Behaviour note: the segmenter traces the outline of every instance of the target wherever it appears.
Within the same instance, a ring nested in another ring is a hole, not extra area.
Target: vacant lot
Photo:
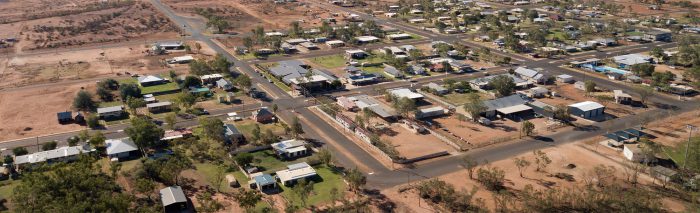
[[[435,130],[441,133],[441,134],[449,136],[456,140],[460,140],[470,148],[481,147],[510,140],[520,138],[520,129],[521,123],[507,119],[499,120],[493,120],[491,126],[486,126],[469,121],[458,121],[456,114],[448,117],[441,117],[432,119],[432,122],[440,126],[441,127]],[[541,135],[551,134],[554,131],[559,131],[564,130],[555,128],[549,125],[547,119],[543,118],[536,118],[528,120],[535,125],[534,134]]]
[[[166,17],[161,14],[149,3],[138,1],[118,1],[103,3],[85,3],[89,1],[77,1],[78,5],[72,1],[60,1],[68,5],[72,4],[76,6],[56,13],[45,13],[37,8],[56,6],[56,2],[36,1],[30,1],[36,3],[34,7],[23,6],[37,11],[34,15],[30,14],[26,17],[19,19],[25,21],[13,22],[0,25],[3,32],[8,32],[6,36],[17,37],[21,40],[17,46],[18,51],[25,50],[76,46],[99,43],[127,41],[135,39],[150,38],[172,38],[176,36],[177,29]]]
[[[573,84],[560,84],[556,86],[549,87],[550,91],[555,91],[562,97],[543,98],[538,100],[553,106],[563,105],[567,106],[576,103],[586,101],[592,101],[600,103],[606,107],[605,113],[617,117],[623,117],[633,115],[648,110],[648,108],[634,107],[629,105],[615,104],[612,92],[602,91],[598,92],[594,92],[588,95],[587,96],[583,90],[576,89]],[[636,97],[634,100],[639,100]],[[630,92],[629,90],[624,92]]]
[[[452,151],[455,149],[443,142],[438,138],[430,134],[419,134],[412,132],[401,124],[397,123],[393,123],[389,127],[391,134],[387,135],[382,135],[382,139],[383,139],[391,143],[402,156],[408,159],[427,155],[445,151]]]

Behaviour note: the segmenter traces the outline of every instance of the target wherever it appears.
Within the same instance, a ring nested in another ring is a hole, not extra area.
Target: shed
[[[57,118],[58,122],[62,124],[67,123],[71,121],[72,121],[73,117],[72,116],[72,112],[70,111],[66,111],[64,112],[58,112],[57,114]]]
[[[417,110],[415,114],[416,119],[421,119],[430,117],[441,116],[446,114],[446,109],[440,106],[435,106],[437,107],[433,107],[422,109]]]
[[[570,83],[574,82],[574,80],[573,76],[567,75],[568,74],[564,74],[556,76],[557,81],[563,83]]]
[[[604,110],[606,108],[602,105],[596,102],[590,101],[586,101],[577,103],[568,106],[571,113],[573,115],[586,119],[590,119],[597,118],[604,115]]]
[[[106,148],[106,152],[110,159],[114,161],[119,161],[127,159],[135,156],[138,152],[138,146],[129,138],[122,138],[120,139],[109,139],[105,141]]]
[[[621,90],[613,90],[613,92],[614,98],[616,103],[625,104],[631,103],[632,101],[632,96],[628,94]]]
[[[187,198],[182,190],[181,186],[170,186],[160,190],[160,195],[163,207],[165,212],[191,212],[189,210]]]
[[[240,185],[239,183],[233,174],[227,174],[225,177],[229,186],[229,187],[236,188],[240,187]]]
[[[270,175],[268,174],[257,173],[257,174],[250,175],[255,177],[253,177],[253,182],[255,185],[254,189],[255,188],[262,192],[263,191],[275,189],[277,186],[275,179]]]

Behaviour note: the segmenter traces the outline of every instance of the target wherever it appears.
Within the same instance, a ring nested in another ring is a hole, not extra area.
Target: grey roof
[[[169,186],[171,187],[167,187],[160,190],[160,195],[162,202],[163,206],[168,206],[177,203],[186,203],[187,199],[182,190],[180,186]]]
[[[516,85],[517,84],[525,82],[527,81],[523,79],[511,74],[503,74],[499,75],[495,75],[487,76],[471,80],[470,83],[479,85],[484,84],[488,84],[490,81],[498,76],[504,75],[510,77]]]
[[[323,69],[313,69],[312,71],[314,74],[323,76],[330,80],[327,81],[334,81],[338,79],[334,74],[327,70]]]
[[[44,162],[48,160],[77,155],[81,153],[88,153],[94,151],[88,144],[76,146],[68,147],[62,147],[52,150],[45,151],[19,156],[15,156],[14,163],[18,165],[29,163],[31,164],[35,163]]]
[[[429,83],[426,86],[431,89],[438,91],[444,91],[448,90],[444,87],[433,82]]]
[[[401,71],[400,71],[394,67],[389,65],[386,65],[383,70],[385,70],[383,71],[394,76],[401,76]]]
[[[305,64],[301,61],[297,60],[287,60],[289,61],[284,61],[278,62],[278,66],[277,66],[270,68],[270,73],[275,76],[278,77],[283,77],[290,76],[290,74],[294,78],[302,76],[308,72],[308,71],[305,67],[304,69]]]
[[[261,174],[263,175],[257,176],[254,179],[255,182],[258,186],[259,187],[267,185],[274,184],[275,182],[274,178],[270,175],[268,174]]]
[[[217,80],[216,82],[217,86],[222,87],[225,85],[231,85],[231,83],[227,80],[222,78],[222,79]]]
[[[58,119],[71,119],[72,117],[72,112],[68,111],[64,111],[66,112],[58,112],[57,115]]]
[[[629,55],[616,56],[613,58],[616,63],[628,65],[633,65],[638,64],[649,63],[651,62],[651,58],[652,57],[639,54],[627,54]]]
[[[300,140],[296,140],[292,139],[292,140],[281,141],[281,142],[271,144],[272,148],[276,149],[274,150],[285,151],[285,153],[287,149],[303,146],[304,146],[308,143],[306,141]]]
[[[519,75],[525,77],[529,78],[533,78],[539,74],[539,72],[535,70],[530,69],[523,67],[517,67],[514,72]]]
[[[144,76],[141,76],[137,78],[138,82],[141,83],[158,82],[164,81],[164,79],[160,77],[152,75],[148,75]]]
[[[123,106],[121,105],[117,106],[108,107],[98,108],[97,111],[98,114],[114,112],[121,111],[123,110]]]
[[[225,124],[225,133],[223,133],[227,136],[236,135],[241,135],[242,133],[238,130],[236,126],[232,124]]]
[[[509,96],[503,97],[496,99],[484,101],[484,104],[487,108],[486,112],[487,111],[491,111],[503,108],[520,105],[528,103],[531,99],[521,94],[515,94]]]
[[[121,153],[134,151],[138,150],[138,146],[129,138],[122,138],[120,139],[109,139],[105,141],[106,149],[106,153],[109,155]]]
[[[168,101],[163,101],[165,102],[159,102],[147,104],[146,107],[149,108],[165,106],[169,106],[173,104],[172,103]]]
[[[343,69],[347,72],[359,72],[362,70],[354,66],[348,66]]]

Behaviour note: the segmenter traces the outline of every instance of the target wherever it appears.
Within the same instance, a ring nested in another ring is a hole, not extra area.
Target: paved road
[[[212,40],[211,36],[204,35],[200,29],[194,28],[188,21],[194,20],[176,15],[171,9],[157,0],[151,0],[152,4],[177,24],[185,29],[189,39],[203,42],[232,61],[236,70],[251,77],[255,86],[276,98],[263,102],[264,107],[275,103],[280,107],[279,116],[288,121],[298,116],[305,127],[306,136],[325,144],[334,152],[340,164],[349,167],[359,167],[368,174],[368,185],[377,188],[385,188],[404,183],[407,177],[413,180],[421,178],[433,177],[459,170],[459,155],[438,159],[412,169],[390,170],[384,167],[372,157],[334,128],[327,124],[307,108],[309,98],[293,97],[267,81],[251,67],[250,61],[242,61],[235,58],[220,45]],[[548,136],[553,142],[546,142],[534,140],[527,140],[466,152],[480,161],[486,160],[493,161],[508,158],[515,155],[537,149],[569,143],[599,135],[608,131],[614,131],[638,125],[644,117],[657,118],[661,115],[669,116],[667,110],[657,109],[636,115],[599,123],[572,131],[561,132]],[[492,52],[515,59],[530,67],[540,67],[553,73],[566,73],[578,79],[590,78],[602,87],[632,89],[628,86],[600,78],[592,78],[581,73],[560,68],[566,61],[556,61],[547,59],[536,61],[520,55],[498,52],[495,48]],[[411,86],[417,87],[426,83],[450,78],[463,80],[483,76],[484,73],[460,74],[451,74],[422,78],[415,82],[401,81],[380,84],[349,90],[331,92],[335,96],[358,93],[371,94],[387,88]],[[413,26],[377,18],[346,8],[320,3],[347,12],[359,14],[366,19],[372,19],[381,25],[386,25],[425,37],[429,40],[441,40],[451,42],[464,40],[464,35],[442,35],[420,30]],[[672,113],[678,113],[695,109],[698,103],[679,101],[660,94],[650,99],[656,102],[672,105],[678,109]],[[34,146],[37,140],[31,138],[0,143],[0,148],[10,148],[18,146]],[[228,112],[252,110],[261,105],[245,105],[216,110],[213,114],[224,114]],[[127,125],[109,126],[106,130],[108,138],[123,137],[123,130]],[[41,137],[38,141],[63,140],[77,133],[73,132]],[[656,44],[647,44],[634,47],[622,47],[615,51],[644,52],[643,46],[649,48]],[[573,56],[568,58],[587,57],[608,57],[607,53],[592,52]],[[181,121],[177,126],[195,126],[196,120]],[[504,72],[504,67],[490,68],[488,73],[497,73]],[[467,42],[469,46],[482,47],[478,44]],[[675,44],[661,44],[666,48]],[[324,54],[338,54],[332,51]]]

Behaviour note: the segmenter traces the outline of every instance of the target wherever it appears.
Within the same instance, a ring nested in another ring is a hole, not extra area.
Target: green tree
[[[86,119],[86,123],[88,127],[94,129],[100,126],[99,122],[99,118],[96,114],[92,113],[91,113],[87,115]]]
[[[252,133],[252,140],[256,142],[260,140],[261,140],[262,136],[261,128],[260,128],[259,124],[256,123],[253,128]]]
[[[238,153],[234,158],[234,160],[239,166],[244,167],[248,166],[251,162],[252,163],[254,158],[253,157],[250,153]]]
[[[659,59],[663,59],[665,55],[663,49],[660,47],[653,47],[650,51],[650,55]]]
[[[24,173],[22,179],[13,191],[12,198],[15,208],[21,212],[116,212],[131,211],[130,196],[123,193],[121,187],[111,178],[94,165],[94,159],[83,155],[78,161],[70,164],[59,163],[39,168],[33,172]]]
[[[470,93],[467,98],[467,103],[465,103],[464,108],[465,111],[470,114],[472,121],[476,122],[480,119],[480,114],[486,110],[487,109],[483,102],[483,101],[480,96],[476,93]]]
[[[347,180],[350,187],[351,191],[356,192],[363,187],[366,183],[366,177],[356,168],[354,168],[347,172],[346,176],[346,180]]]
[[[185,77],[181,84],[181,88],[184,88],[197,87],[201,86],[201,80],[200,78],[196,76],[189,75]]]
[[[211,118],[207,117],[205,118],[201,118],[199,119],[199,123],[202,128],[202,133],[204,137],[213,140],[220,142],[223,142],[225,138],[223,133],[225,132],[224,125],[224,123],[220,120],[216,118]]]
[[[243,44],[245,48],[246,46],[246,49],[251,50],[253,48],[254,44],[254,42],[252,38],[247,36],[243,38]]]
[[[164,134],[164,130],[162,129],[150,119],[143,117],[135,117],[131,119],[131,126],[126,128],[125,131],[126,133],[136,145],[138,145],[140,149],[149,148],[156,145],[160,141]]]
[[[290,127],[291,129],[291,133],[293,138],[299,138],[304,132],[303,128],[300,122],[298,117],[294,117],[292,123]]]
[[[233,198],[238,202],[240,207],[244,208],[247,212],[252,212],[252,211],[259,201],[260,202],[262,199],[262,195],[258,192],[259,191],[242,188],[237,192],[233,194]]]
[[[550,158],[548,157],[546,153],[540,150],[536,150],[532,152],[535,155],[536,171],[542,171],[552,162]]]
[[[497,167],[488,167],[486,168],[479,168],[477,171],[477,181],[484,185],[488,189],[492,191],[498,191],[504,188],[503,184],[505,177],[505,172]]]
[[[100,99],[101,100],[105,102],[108,102],[113,101],[113,97],[112,93],[108,90],[104,88],[100,87],[98,87],[96,91],[96,93]]]
[[[166,128],[171,130],[176,129],[176,124],[177,120],[176,115],[175,113],[169,113],[164,117],[165,125],[166,123]]]
[[[460,164],[466,169],[467,169],[468,174],[470,179],[473,179],[473,176],[474,170],[478,164],[476,160],[474,160],[471,156],[467,155],[464,155],[461,159],[461,160]]]
[[[142,98],[128,97],[126,102],[127,104],[127,105],[133,114],[138,114],[138,108],[141,108],[146,106],[146,104],[145,100],[141,99]]]
[[[596,91],[596,85],[597,87],[596,83],[590,80],[586,80],[588,81],[585,81],[585,91],[588,95],[589,94]]]
[[[307,183],[306,179],[300,179],[292,189],[292,190],[299,198],[304,209],[307,205],[308,197],[310,196],[314,189],[314,182],[312,181],[308,181]]]
[[[81,111],[93,111],[95,110],[97,106],[93,99],[92,100],[92,95],[88,92],[84,90],[80,90],[77,94],[73,101],[73,108],[74,108]]]
[[[655,70],[655,66],[651,64],[645,63],[641,64],[636,64],[631,66],[630,69],[631,71],[639,76],[643,76],[641,77],[648,76],[652,76]]]
[[[394,108],[402,117],[407,118],[408,118],[410,114],[416,110],[416,108],[415,101],[411,99],[404,97],[403,98],[399,98],[393,101],[392,103]]]
[[[57,142],[55,141],[49,141],[51,142],[47,142],[43,144],[42,145],[42,151],[45,151],[52,150],[56,149],[57,145]]]
[[[107,79],[101,80],[101,81],[97,83],[98,88],[102,88],[108,90],[117,90],[119,87],[119,83],[115,79],[109,78]]]
[[[496,92],[499,97],[503,97],[511,95],[515,90],[516,85],[511,77],[504,75],[500,75],[495,77],[488,83],[489,87],[494,88]]]
[[[68,145],[69,146],[75,146],[80,142],[80,138],[76,136],[73,136],[68,138],[67,137],[66,141]]]
[[[155,181],[152,180],[147,178],[137,178],[135,182],[135,191],[139,193],[147,196],[148,200],[152,200],[151,196],[152,196],[154,189],[156,185]]]
[[[532,164],[524,158],[516,157],[515,159],[514,157],[514,162],[519,171],[519,173],[520,177],[524,177],[522,171],[526,169]]]
[[[247,92],[251,89],[252,85],[252,81],[251,80],[248,76],[244,75],[239,75],[234,79],[233,83],[239,87],[245,92]]]
[[[128,83],[120,86],[120,96],[122,100],[122,101],[126,101],[128,98],[129,97],[140,98],[141,96],[141,90],[138,85],[130,83]]]
[[[184,92],[182,92],[175,97],[175,102],[179,104],[181,106],[186,109],[190,109],[196,103],[197,99],[197,97],[190,93]]]
[[[528,121],[523,121],[521,127],[521,134],[524,134],[525,136],[529,136],[534,132],[535,126],[532,122]]]
[[[211,62],[211,67],[215,72],[220,73],[227,73],[229,72],[229,68],[234,64],[228,60],[225,56],[219,53],[217,53],[213,60]]]
[[[328,167],[332,166],[333,159],[333,155],[331,151],[327,149],[320,149],[317,154],[317,156],[319,160],[324,166]]]
[[[90,145],[94,148],[100,147],[104,145],[106,140],[106,138],[104,134],[100,131],[93,131],[95,132],[91,135],[89,140],[88,141]]]
[[[635,92],[639,95],[641,104],[645,106],[646,106],[646,102],[648,101],[649,97],[653,96],[655,92],[654,88],[653,88],[649,86],[642,85],[640,86],[635,87]]]
[[[12,150],[12,151],[15,156],[20,156],[28,154],[28,152],[26,148],[22,147],[17,147]]]

